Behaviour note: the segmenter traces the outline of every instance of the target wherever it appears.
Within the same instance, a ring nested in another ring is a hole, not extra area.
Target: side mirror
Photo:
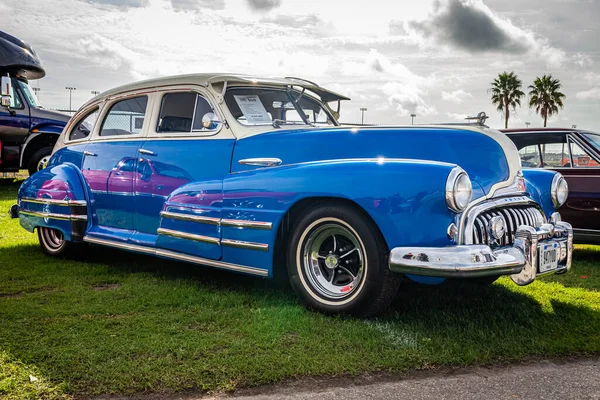
[[[214,113],[210,112],[204,115],[202,119],[202,125],[207,129],[211,130],[216,129],[221,122]]]
[[[8,76],[2,76],[1,79],[1,88],[0,92],[1,98],[1,105],[5,107],[9,107],[10,105],[11,96],[12,92],[12,82],[10,77]]]

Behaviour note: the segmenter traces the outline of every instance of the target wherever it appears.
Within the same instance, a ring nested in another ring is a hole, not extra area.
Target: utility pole
[[[365,107],[361,108],[360,109],[362,115],[361,120],[361,125],[364,125],[364,114],[367,110],[367,108],[363,108]]]
[[[70,94],[69,95],[69,111],[72,111],[72,91],[76,90],[76,88],[74,87],[65,87],[66,90],[69,90]]]
[[[529,122],[525,122],[526,128],[530,128],[528,127],[532,124]]]
[[[418,116],[414,113],[412,113],[410,114],[411,118],[411,125],[414,125],[414,118],[415,118]]]
[[[35,94],[39,101],[39,92],[42,90],[38,87],[32,87],[32,91],[33,90]]]
[[[91,90],[91,94],[94,96],[96,96],[101,92],[94,90],[92,92]]]

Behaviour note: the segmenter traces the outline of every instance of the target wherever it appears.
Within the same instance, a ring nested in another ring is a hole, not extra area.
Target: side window
[[[122,172],[134,172],[135,168],[135,161],[137,161],[133,158],[124,158],[119,164],[117,168],[117,171]]]
[[[527,146],[519,150],[519,154],[521,159],[522,166],[529,168],[537,168],[541,166],[541,161],[539,152],[539,148],[537,144],[533,145]]]
[[[600,166],[594,159],[577,144],[573,142],[570,142],[572,158],[574,167],[594,167],[596,168]]]
[[[112,105],[104,120],[100,134],[100,136],[115,136],[137,134],[141,132],[143,125],[148,99],[146,95],[119,101]]]
[[[23,108],[23,104],[16,89],[16,85],[12,84],[11,87],[10,108],[17,109],[21,109]],[[15,82],[14,78],[12,81]]]
[[[99,108],[96,109],[87,114],[84,118],[80,119],[79,121],[70,132],[68,138],[69,141],[84,139],[88,137],[96,124],[99,114]]]
[[[157,129],[158,133],[175,132],[186,133],[200,131],[211,131],[203,127],[202,119],[205,114],[213,112],[213,109],[205,98],[194,92],[180,92],[176,93],[168,93],[163,96]]]
[[[571,166],[568,148],[566,143],[547,143],[540,145],[542,150],[543,156],[543,167],[550,168],[570,167]]]

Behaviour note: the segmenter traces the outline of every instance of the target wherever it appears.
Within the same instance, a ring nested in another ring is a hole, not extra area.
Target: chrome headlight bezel
[[[551,188],[551,196],[554,207],[557,209],[563,205],[567,201],[569,191],[567,182],[562,174],[556,173],[552,181]]]
[[[463,169],[459,167],[453,168],[448,176],[446,183],[445,194],[446,202],[449,209],[455,212],[461,212],[467,208],[472,198],[472,184],[468,175]]]

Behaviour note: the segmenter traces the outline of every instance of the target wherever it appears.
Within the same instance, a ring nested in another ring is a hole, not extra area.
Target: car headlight
[[[556,173],[552,181],[551,188],[551,197],[555,208],[557,209],[565,203],[567,199],[568,195],[568,185],[564,177],[560,173]]]
[[[472,194],[472,185],[467,173],[459,167],[454,167],[447,178],[445,196],[447,205],[452,211],[459,212],[463,211],[468,205],[471,200]]]

